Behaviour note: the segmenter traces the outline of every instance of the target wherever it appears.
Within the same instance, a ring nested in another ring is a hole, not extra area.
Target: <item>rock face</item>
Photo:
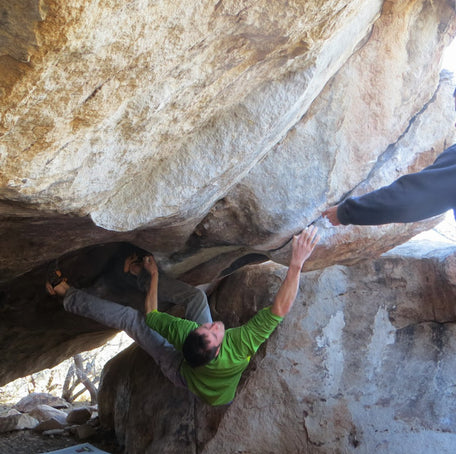
[[[361,194],[429,164],[453,141],[453,82],[448,75],[439,76],[440,54],[456,33],[455,6],[446,1],[404,0],[393,2],[362,0],[256,1],[163,1],[21,0],[0,6],[0,239],[0,385],[103,343],[114,332],[85,319],[65,314],[58,301],[47,296],[42,287],[49,264],[57,260],[72,284],[140,309],[144,296],[121,283],[121,255],[131,244],[154,253],[162,271],[191,283],[227,288],[239,278],[225,279],[247,265],[265,262],[288,263],[291,235],[316,220],[323,240],[305,268],[315,276],[338,275],[342,287],[349,269],[336,267],[372,260],[421,231],[431,228],[437,219],[406,225],[334,228],[318,218],[322,210],[352,194]],[[194,427],[198,427],[197,446],[221,443],[225,423],[240,401],[224,412],[201,409],[202,418],[212,422],[204,431],[187,409],[180,410],[187,429],[173,423],[184,447]],[[326,435],[325,446],[337,447],[337,430],[330,432],[335,420],[327,417],[327,432],[318,432],[311,408],[297,408],[296,419],[310,436],[289,439],[315,450]],[[225,317],[253,312],[249,301],[240,313],[226,297],[216,310]],[[127,362],[141,361],[139,350],[122,355]],[[165,442],[166,437],[149,436],[146,446]],[[357,406],[361,399],[351,393],[345,407]],[[119,428],[119,436],[129,445],[132,433]],[[158,397],[153,406],[170,402],[169,394]],[[341,315],[334,314],[334,330],[341,329]],[[117,427],[126,415],[107,417]],[[320,309],[332,314],[331,297]],[[362,412],[351,410],[353,428]],[[122,368],[113,382],[127,379]],[[352,432],[352,446],[363,438]],[[334,406],[334,416],[347,410]],[[106,405],[105,415],[118,414]],[[383,311],[377,323],[387,323]]]
[[[452,86],[437,83],[440,54],[455,30],[455,14],[447,2],[403,1],[392,3],[357,1],[290,2],[284,10],[283,2],[239,3],[180,2],[140,3],[71,1],[25,0],[19,4],[30,13],[23,15],[11,6],[2,10],[6,26],[1,58],[19,65],[5,64],[0,71],[4,94],[0,108],[0,197],[2,245],[0,276],[3,283],[63,255],[91,245],[127,240],[156,253],[164,269],[198,283],[209,283],[239,258],[258,253],[269,256],[295,232],[317,218],[321,210],[362,185],[363,190],[391,181],[396,175],[425,166],[452,141]],[[364,233],[366,250],[374,256],[425,227],[396,228]],[[325,252],[323,265],[359,258],[359,251]],[[332,249],[334,232],[328,231],[326,249]]]
[[[1,126],[8,136],[2,161],[4,191],[9,199],[29,201],[57,211],[91,215],[96,224],[112,230],[130,230],[147,225],[161,226],[198,218],[277,143],[306,111],[326,83],[370,31],[381,10],[381,2],[293,2],[284,10],[281,1],[247,4],[184,1],[177,6],[172,2],[125,4],[119,1],[99,3],[74,0],[69,2],[41,2],[49,6],[34,38],[40,44],[31,56],[33,65],[8,93]],[[15,18],[5,10],[13,28]],[[17,157],[24,149],[28,159]],[[38,18],[30,17],[30,29]],[[58,201],[65,194],[63,204]]]
[[[456,246],[432,251],[423,243],[417,248],[396,249],[376,260],[349,267],[337,266],[307,273],[303,276],[297,301],[290,314],[253,359],[238,389],[237,397],[229,407],[209,408],[197,402],[187,393],[172,386],[139,348],[115,357],[104,371],[100,412],[105,423],[116,429],[118,438],[130,453],[157,452],[181,452],[318,453],[351,452],[400,454],[406,452],[427,453],[431,452],[452,453],[456,441],[455,402],[452,388],[456,363],[456,321],[454,268]],[[231,325],[243,323],[258,309],[271,302],[286,270],[276,265],[261,265],[246,268],[229,277],[210,297],[214,312]]]

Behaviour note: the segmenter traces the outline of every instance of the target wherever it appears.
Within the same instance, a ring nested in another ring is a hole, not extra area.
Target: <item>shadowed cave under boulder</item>
[[[5,384],[14,379],[55,365],[62,360],[79,352],[97,347],[116,332],[88,319],[82,318],[65,312],[59,298],[48,295],[44,287],[48,272],[58,268],[72,286],[86,290],[102,298],[133,307],[144,313],[144,302],[145,294],[138,289],[135,277],[123,272],[123,265],[125,258],[134,253],[143,256],[151,253],[129,243],[121,242],[91,246],[68,253],[52,262],[36,268],[6,283],[0,284],[0,333],[0,341],[7,354],[3,356],[0,374],[0,383]],[[260,254],[249,254],[236,260],[227,268],[221,272],[221,278],[248,264],[265,262],[269,258]],[[160,309],[165,311],[173,309],[173,305],[161,300]]]

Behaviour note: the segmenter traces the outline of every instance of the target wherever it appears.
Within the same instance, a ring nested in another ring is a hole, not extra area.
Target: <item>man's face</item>
[[[209,348],[218,347],[220,346],[223,340],[225,332],[225,327],[222,321],[216,321],[218,322],[206,323],[201,325],[195,330],[200,334],[204,336],[208,339],[209,344],[208,345]]]

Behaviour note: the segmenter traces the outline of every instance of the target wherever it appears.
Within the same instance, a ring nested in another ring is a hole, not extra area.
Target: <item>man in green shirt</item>
[[[160,286],[158,268],[152,256],[145,256],[141,265],[133,260],[125,263],[125,271],[140,275],[145,270],[149,276],[145,305],[146,317],[132,308],[108,301],[70,287],[65,280],[58,279],[54,282],[47,282],[46,287],[49,293],[64,297],[64,306],[67,311],[93,319],[107,326],[124,331],[138,343],[157,363],[166,377],[177,386],[187,388],[205,402],[214,406],[228,404],[233,400],[242,373],[248,365],[251,357],[291,309],[297,294],[301,269],[304,263],[311,254],[319,239],[316,228],[312,227],[293,237],[291,259],[287,274],[271,306],[261,310],[245,324],[239,327],[226,330],[222,321],[213,322],[204,292],[181,282],[173,280],[165,276],[160,276]],[[185,319],[158,311],[158,299],[164,299],[170,302],[185,304],[186,308]]]

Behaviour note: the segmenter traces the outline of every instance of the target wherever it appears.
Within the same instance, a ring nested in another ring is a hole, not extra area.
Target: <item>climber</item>
[[[153,358],[164,374],[174,385],[188,389],[208,404],[215,406],[229,404],[233,399],[242,373],[246,368],[252,356],[290,310],[297,294],[302,266],[314,249],[319,239],[316,228],[312,227],[293,237],[291,258],[287,274],[271,306],[262,309],[245,324],[239,327],[226,330],[222,321],[213,322],[204,292],[181,282],[160,275],[160,287],[158,268],[153,256],[145,256],[140,263],[135,256],[125,260],[124,271],[136,275],[143,283],[145,272],[149,276],[145,301],[146,316],[132,308],[102,299],[70,286],[59,272],[46,281],[46,288],[49,294],[62,296],[64,308],[69,312],[92,319],[112,328],[123,330],[131,337]],[[185,320],[157,310],[159,298],[166,298],[171,302],[184,304],[186,308]]]
[[[348,198],[337,206],[330,207],[322,213],[334,226],[351,224],[362,225],[377,225],[391,223],[405,223],[419,221],[445,212],[452,208],[456,218],[456,143],[439,155],[433,164],[416,173],[404,175],[389,185],[359,197]],[[456,110],[456,88],[453,94]]]

